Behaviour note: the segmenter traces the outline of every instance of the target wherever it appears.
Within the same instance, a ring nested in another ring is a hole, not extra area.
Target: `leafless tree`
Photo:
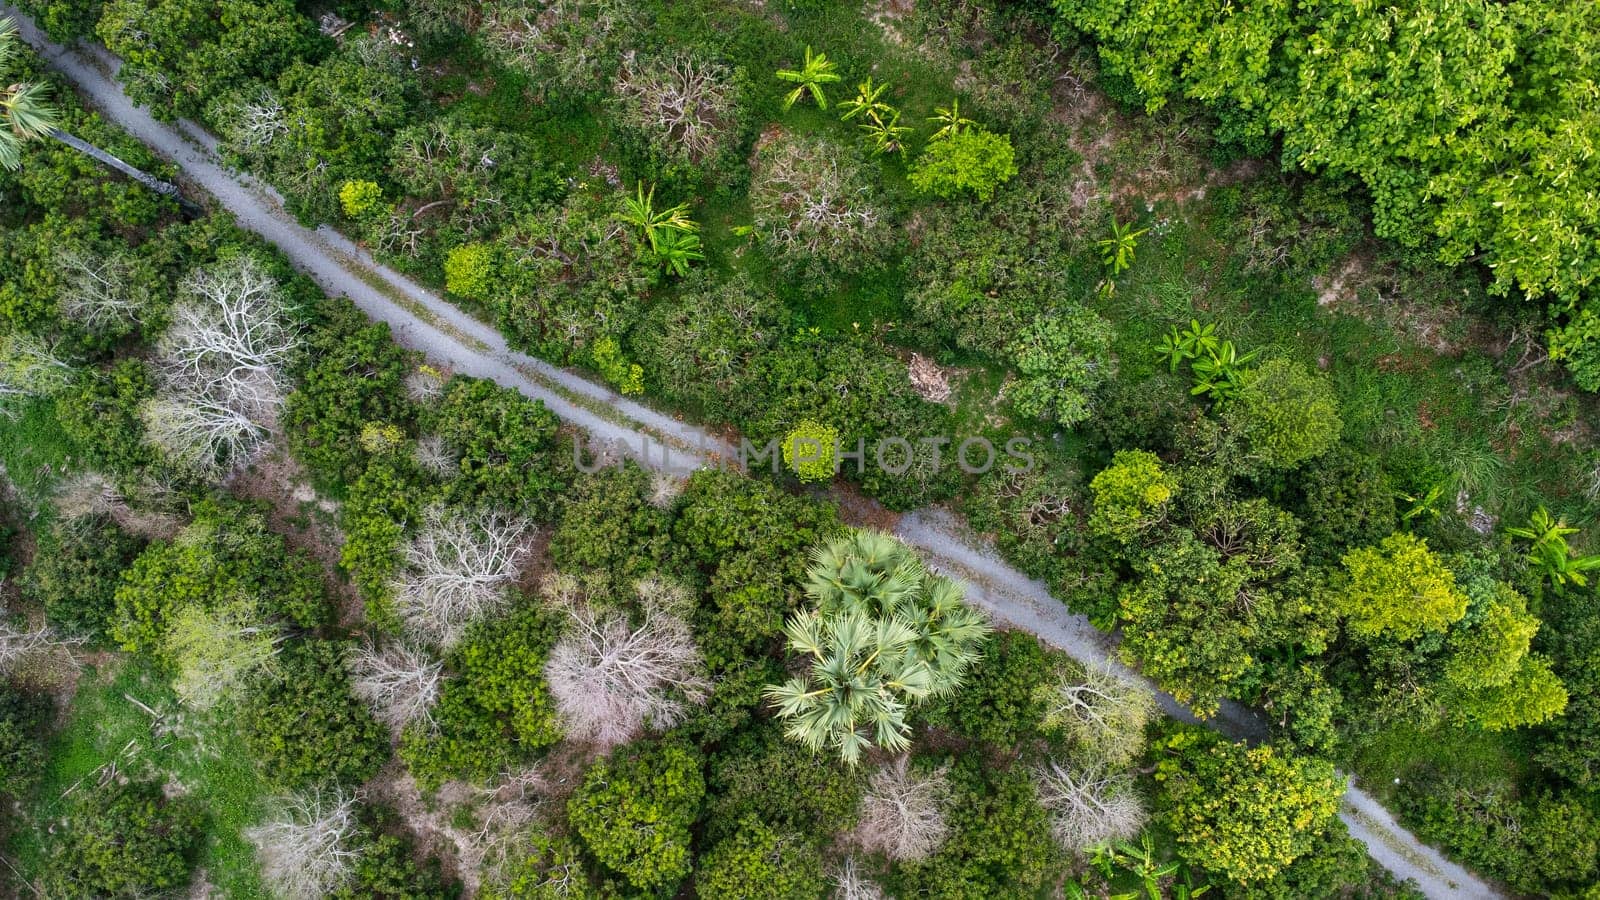
[[[437,435],[423,435],[416,443],[414,453],[415,460],[421,469],[444,479],[459,473],[459,458],[443,439]]]
[[[1155,713],[1154,696],[1145,688],[1102,667],[1089,667],[1083,671],[1082,682],[1066,673],[1046,691],[1047,710],[1044,721],[1045,728],[1058,730],[1066,734],[1078,748],[1092,758],[1113,766],[1123,765],[1135,757],[1143,746],[1145,727]]]
[[[172,323],[158,344],[163,389],[140,410],[149,441],[171,459],[209,477],[218,477],[250,461],[264,446],[289,387],[286,368],[300,341],[298,331],[289,325],[287,299],[272,275],[251,256],[241,255],[194,273],[185,283],[182,296],[171,312]]]
[[[239,103],[232,109],[225,130],[232,145],[243,150],[258,150],[269,146],[280,137],[288,132],[288,120],[282,102],[272,90],[264,87],[253,99]]]
[[[126,500],[113,481],[101,472],[85,471],[65,479],[57,488],[55,496],[55,509],[62,518],[69,521],[75,521],[113,515],[126,508]]]
[[[570,89],[589,90],[603,86],[609,67],[614,65],[614,53],[632,15],[628,0],[504,0],[482,6],[482,24],[478,33],[481,40],[506,65],[537,76],[550,77]]]
[[[262,416],[280,406],[289,386],[285,369],[301,340],[297,330],[289,325],[287,297],[274,277],[253,256],[242,254],[191,274],[183,286],[181,298],[171,311],[171,323],[158,346],[164,377],[196,394],[205,386],[221,401],[242,412]]]
[[[57,296],[62,312],[94,332],[104,332],[125,327],[140,320],[150,300],[147,288],[138,281],[129,258],[121,254],[104,255],[69,247],[56,253],[56,264],[64,282]]]
[[[354,845],[361,828],[357,815],[358,796],[336,791],[287,798],[275,816],[265,824],[248,829],[245,836],[256,846],[263,876],[276,894],[289,900],[314,900],[328,895],[348,881],[360,856]]]
[[[884,900],[886,895],[878,885],[866,877],[855,857],[847,855],[841,863],[830,870],[829,879],[833,888],[832,897],[836,900]]]
[[[0,676],[16,672],[23,666],[37,660],[41,657],[65,651],[70,656],[70,651],[82,643],[81,639],[63,638],[46,626],[30,629],[7,620],[0,609]]]
[[[1131,838],[1143,828],[1146,815],[1130,774],[1113,772],[1103,763],[1097,762],[1082,770],[1073,770],[1053,760],[1038,768],[1035,778],[1040,804],[1050,813],[1052,834],[1060,847],[1070,852],[1077,852],[1101,843]]]
[[[10,406],[10,401],[51,395],[67,386],[73,377],[73,367],[68,361],[40,339],[17,332],[13,332],[0,339],[0,411],[9,416],[15,416],[15,412]]]
[[[420,719],[431,722],[431,708],[438,698],[442,683],[442,663],[423,650],[400,641],[390,641],[381,651],[369,642],[362,645],[351,654],[349,662],[353,677],[353,688],[373,709],[377,717],[397,733],[411,723]]]
[[[472,621],[503,608],[507,601],[506,590],[515,579],[527,552],[533,526],[525,520],[493,511],[457,512],[434,506],[426,510],[421,528],[403,551],[404,564],[393,584],[396,609],[410,633],[443,649],[454,645]]]
[[[864,175],[859,156],[849,149],[820,138],[800,136],[779,137],[758,150],[750,195],[756,229],[782,253],[802,263],[816,258],[844,268],[862,262],[889,238],[885,216],[873,198],[873,183]]]
[[[680,722],[689,705],[704,701],[709,688],[691,630],[682,616],[688,602],[682,590],[658,580],[641,580],[636,586],[640,602],[636,622],[622,609],[596,609],[592,603],[574,599],[566,602],[569,623],[545,664],[545,676],[568,736],[608,747],[625,743],[648,728],[664,729]],[[546,597],[571,596],[560,585],[553,585]]]
[[[855,843],[868,852],[881,852],[890,859],[903,862],[925,859],[940,848],[949,837],[950,829],[943,809],[952,796],[946,766],[924,773],[912,772],[908,756],[902,756],[873,773],[860,803],[858,824],[852,833]]]
[[[551,788],[541,767],[533,766],[504,774],[496,784],[478,791],[472,830],[452,828],[463,866],[477,872],[487,882],[499,881],[507,870],[525,858],[530,833],[539,827],[541,813],[547,804]]]
[[[729,138],[735,126],[736,94],[729,69],[722,65],[700,61],[682,54],[659,58],[642,57],[629,53],[613,88],[622,105],[622,118],[628,124],[653,136],[660,147],[669,154],[697,163],[713,155]]]

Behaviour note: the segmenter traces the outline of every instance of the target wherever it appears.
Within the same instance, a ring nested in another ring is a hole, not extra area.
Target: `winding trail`
[[[130,102],[114,79],[118,62],[102,48],[84,45],[68,49],[48,40],[29,17],[0,2],[0,17],[15,18],[24,37],[50,65],[74,84],[92,108],[179,166],[184,181],[205,190],[244,226],[279,247],[296,267],[308,274],[330,295],[347,297],[370,318],[388,323],[398,343],[423,353],[433,364],[496,382],[543,401],[558,417],[588,432],[593,449],[634,458],[650,467],[679,475],[737,459],[738,448],[712,432],[651,409],[574,374],[511,350],[496,330],[378,262],[332,229],[302,227],[285,210],[277,192],[251,177],[226,170],[217,159],[214,140],[192,123],[163,124]],[[970,583],[969,598],[999,623],[1031,632],[1087,665],[1105,666],[1150,688],[1166,712],[1185,721],[1197,721],[1188,709],[1116,660],[1116,640],[1052,598],[1045,585],[1018,572],[943,510],[923,510],[900,517],[894,533],[924,554],[930,565]],[[1375,798],[1351,784],[1339,815],[1376,860],[1400,878],[1414,880],[1430,900],[1501,897],[1490,886],[1401,827]],[[1208,725],[1235,739],[1260,739],[1267,725],[1254,710],[1229,702]]]

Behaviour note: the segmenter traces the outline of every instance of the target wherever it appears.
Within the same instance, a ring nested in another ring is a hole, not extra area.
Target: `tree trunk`
[[[184,203],[177,185],[162,181],[95,146],[60,129],[54,129],[51,133],[51,137],[113,169],[117,170],[161,195],[172,197]]]

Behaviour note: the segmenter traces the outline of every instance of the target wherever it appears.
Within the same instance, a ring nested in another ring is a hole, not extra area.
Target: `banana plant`
[[[1401,515],[1401,523],[1409,523],[1420,518],[1437,518],[1440,514],[1438,504],[1444,493],[1444,484],[1436,484],[1423,494],[1415,495],[1401,492],[1396,496],[1410,505]]]
[[[858,93],[856,97],[841,103],[840,107],[843,112],[840,120],[847,121],[864,116],[869,118],[894,113],[894,107],[880,99],[891,86],[887,83],[875,85],[870,75],[866,80],[858,85]]]
[[[664,268],[680,276],[686,275],[689,261],[704,259],[701,242],[698,234],[699,226],[689,217],[689,206],[685,202],[661,211],[654,207],[655,184],[647,189],[642,182],[636,186],[636,196],[624,197],[618,217],[621,221],[639,228],[652,253]]]
[[[1190,326],[1181,333],[1175,324],[1154,349],[1159,356],[1167,360],[1171,372],[1175,374],[1183,362],[1193,360],[1204,354],[1211,354],[1218,350],[1221,342],[1215,323],[1200,324],[1197,319],[1191,319]]]
[[[941,126],[929,139],[931,142],[953,137],[968,128],[977,125],[973,120],[962,117],[959,107],[959,98],[953,98],[951,104],[948,108],[935,107],[935,115],[927,120]]]
[[[1138,238],[1147,232],[1149,228],[1133,229],[1133,223],[1122,224],[1113,219],[1112,226],[1112,236],[1095,242],[1102,252],[1102,261],[1109,271],[1110,276],[1114,278],[1126,271],[1134,262]]]
[[[1565,521],[1552,516],[1545,507],[1540,506],[1531,514],[1528,526],[1507,528],[1507,534],[1529,540],[1532,544],[1525,557],[1532,567],[1559,587],[1563,587],[1569,584],[1581,587],[1588,585],[1587,572],[1600,570],[1600,554],[1574,557],[1566,536],[1577,533],[1578,529],[1568,526]]]
[[[906,139],[912,132],[911,128],[899,125],[901,112],[892,109],[887,119],[875,115],[859,126],[865,132],[871,143],[872,155],[876,156],[892,153],[906,153]]]
[[[814,53],[809,44],[805,49],[805,62],[800,70],[783,69],[777,72],[776,77],[783,81],[796,84],[795,88],[784,97],[783,108],[787,111],[808,92],[822,111],[829,107],[822,85],[840,81],[841,77],[835,72],[835,64],[828,60],[825,53]]]
[[[1246,368],[1259,354],[1259,349],[1241,355],[1231,341],[1223,340],[1213,350],[1193,360],[1192,367],[1196,383],[1191,389],[1191,395],[1205,395],[1215,402],[1221,403],[1235,399],[1243,387]]]
[[[671,228],[663,231],[653,249],[658,260],[665,269],[680,277],[687,276],[690,261],[701,261],[705,259],[699,235],[693,232]]]

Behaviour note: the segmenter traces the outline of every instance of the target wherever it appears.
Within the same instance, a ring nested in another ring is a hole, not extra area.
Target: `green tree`
[[[267,782],[287,790],[328,784],[357,785],[376,773],[387,755],[387,733],[352,692],[342,644],[327,640],[307,639],[288,643],[271,668],[257,673],[247,684],[234,722],[253,761]]]
[[[1312,849],[1316,838],[1335,815],[1346,785],[1327,761],[1283,755],[1269,746],[1252,747],[1227,742],[1209,732],[1190,726],[1181,726],[1155,746],[1161,755],[1155,773],[1167,806],[1165,817],[1186,860],[1245,885],[1270,878]]]
[[[446,257],[444,264],[446,289],[451,293],[464,298],[483,301],[490,299],[490,292],[495,283],[496,254],[493,247],[480,243],[468,243],[453,248]]]
[[[486,502],[517,510],[548,511],[568,479],[562,468],[565,447],[556,448],[557,418],[539,400],[530,400],[514,389],[501,387],[494,382],[457,376],[451,380],[423,423],[442,438],[459,459],[459,475],[446,485],[446,497],[463,503]]]
[[[24,797],[44,771],[47,757],[45,744],[46,732],[53,716],[53,705],[47,695],[26,690],[23,686],[0,678],[0,796],[16,799]]]
[[[705,788],[698,753],[676,743],[633,744],[595,762],[567,806],[569,820],[591,853],[608,870],[618,874],[637,891],[667,895],[691,872],[690,828],[697,817]]]
[[[910,183],[920,192],[948,199],[963,193],[969,193],[984,201],[992,199],[996,189],[1018,173],[1014,152],[1009,136],[970,127],[941,140],[931,142],[914,163],[908,175]]]
[[[1352,633],[1366,640],[1386,635],[1405,641],[1428,631],[1442,631],[1464,615],[1469,600],[1458,588],[1453,574],[1428,547],[1426,540],[1407,533],[1396,533],[1374,546],[1350,551],[1343,556],[1344,577],[1334,584],[1334,601],[1343,614]]]
[[[1229,426],[1243,437],[1249,449],[1250,459],[1269,469],[1292,469],[1327,452],[1338,440],[1342,427],[1338,404],[1329,381],[1308,371],[1302,364],[1290,360],[1274,359],[1266,362],[1246,375],[1236,398],[1225,406],[1224,417]]]
[[[1115,331],[1108,322],[1088,308],[1076,307],[1036,317],[1031,326],[1015,338],[1007,351],[1021,377],[1007,391],[1019,413],[1070,428],[1090,417],[1092,397],[1097,388],[1115,375],[1115,363],[1110,351]]]
[[[57,522],[40,536],[39,547],[22,579],[22,587],[26,596],[43,607],[50,623],[69,634],[86,637],[97,642],[107,640],[115,615],[115,597],[121,574],[141,552],[144,543],[121,530],[106,517],[95,516],[75,522]]]
[[[785,436],[781,449],[783,460],[786,467],[803,482],[822,482],[831,480],[836,473],[838,446],[841,434],[833,426],[812,421],[803,421]]]
[[[1157,455],[1146,451],[1118,450],[1110,465],[1095,476],[1090,485],[1093,496],[1093,510],[1089,522],[1090,528],[1097,533],[1126,544],[1132,542],[1163,519],[1168,506],[1178,491],[1178,480],[1164,470]]]

